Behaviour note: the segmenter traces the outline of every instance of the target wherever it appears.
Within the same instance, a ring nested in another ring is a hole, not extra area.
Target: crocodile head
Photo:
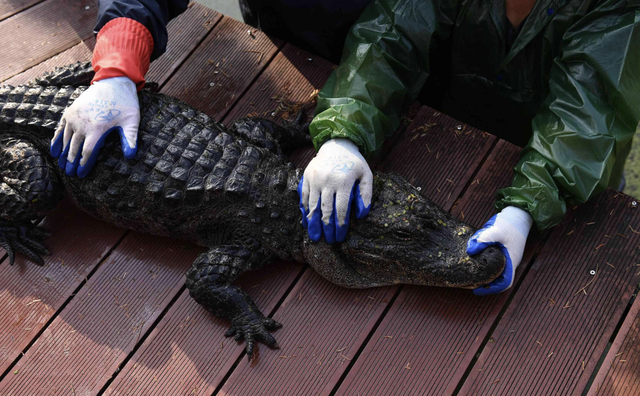
[[[305,243],[305,255],[314,269],[333,282],[348,287],[369,287],[396,284],[414,284],[418,285],[471,288],[486,284],[500,275],[505,265],[505,257],[499,249],[492,247],[473,257],[466,255],[466,242],[476,229],[461,222],[426,198],[422,197],[417,189],[395,174],[376,174],[374,180],[373,202],[370,213],[365,219],[353,221],[346,241],[340,244],[330,245],[323,243]]]

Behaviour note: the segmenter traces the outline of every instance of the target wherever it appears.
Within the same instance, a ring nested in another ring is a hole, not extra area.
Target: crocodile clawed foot
[[[225,337],[229,337],[233,336],[236,341],[246,340],[246,346],[245,350],[247,354],[248,359],[251,360],[254,350],[255,342],[257,341],[261,342],[271,348],[275,349],[279,349],[277,342],[273,336],[268,332],[276,330],[282,327],[281,324],[270,318],[263,318],[255,318],[248,321],[235,320],[229,330],[225,333]]]
[[[50,254],[44,244],[44,239],[50,235],[50,234],[29,222],[14,224],[0,222],[0,245],[8,254],[10,266],[14,264],[16,252],[23,254],[30,260],[38,265],[43,266],[44,262],[42,256]]]

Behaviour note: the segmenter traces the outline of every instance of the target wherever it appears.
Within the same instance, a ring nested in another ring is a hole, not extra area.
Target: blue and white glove
[[[510,206],[505,208],[499,213],[495,215],[479,230],[469,239],[467,246],[467,254],[474,255],[479,253],[490,246],[496,246],[500,248],[506,257],[506,265],[502,274],[496,279],[490,283],[474,290],[474,294],[479,296],[500,293],[512,287],[516,269],[521,262],[527,238],[533,223],[533,218],[525,211],[516,207]]]
[[[372,194],[373,175],[366,161],[353,142],[345,138],[335,138],[324,143],[315,157],[306,168],[298,187],[298,191],[300,198],[300,206],[303,216],[303,226],[308,229],[309,238],[315,242],[319,241],[324,233],[326,243],[344,242],[348,231],[351,207],[355,206],[356,215],[358,219],[364,218],[370,211]]]
[[[59,165],[69,177],[77,175],[81,178],[85,177],[91,170],[95,164],[99,151],[104,145],[106,138],[112,131],[116,131],[120,134],[123,153],[126,159],[133,159],[137,151],[137,139],[140,115],[136,84],[127,77],[114,77],[94,82],[87,90],[80,95],[70,107],[65,110],[58,127],[51,142],[51,153],[54,158],[59,158]]]

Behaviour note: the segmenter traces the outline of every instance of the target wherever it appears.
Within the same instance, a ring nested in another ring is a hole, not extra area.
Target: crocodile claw
[[[268,332],[276,330],[282,327],[282,325],[276,321],[270,318],[255,318],[244,324],[233,324],[225,334],[225,337],[229,337],[233,336],[236,341],[246,340],[246,344],[245,351],[250,362],[253,354],[256,341],[261,342],[269,347],[273,349],[279,349],[277,342],[273,336]]]
[[[44,245],[44,240],[49,234],[43,230],[36,227],[33,223],[27,222],[19,224],[12,224],[0,222],[0,245],[8,254],[10,266],[15,263],[15,252],[25,255],[31,261],[40,266],[45,265],[42,256],[51,254]]]

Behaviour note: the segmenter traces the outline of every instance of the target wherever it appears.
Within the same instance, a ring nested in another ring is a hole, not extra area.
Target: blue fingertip
[[[80,165],[77,170],[77,175],[79,178],[83,178],[87,176],[91,171],[95,165],[99,153],[99,149],[96,148],[91,154],[88,159],[85,163],[84,165]]]
[[[497,242],[477,242],[478,232],[476,232],[468,242],[467,247],[466,253],[469,255],[474,255],[478,254],[490,246],[496,246],[501,244]]]
[[[76,173],[80,160],[82,147],[80,147],[80,148],[73,161],[74,162],[67,162],[65,167],[65,171],[66,175],[72,177],[76,175]]]
[[[337,223],[336,219],[335,196],[334,194],[332,211],[328,225],[323,223],[323,230],[324,234],[325,242],[329,244],[334,244],[336,241],[336,227]]]
[[[60,155],[62,151],[63,139],[64,134],[64,130],[63,130],[54,141],[51,145],[50,152],[53,158],[59,158]]]
[[[356,219],[362,219],[368,215],[370,211],[371,207],[371,203],[367,206],[365,206],[361,195],[359,183],[355,184],[355,191],[354,196],[355,194],[356,208]],[[349,205],[351,207],[351,201]]]
[[[60,155],[58,164],[60,169],[65,170],[66,168],[68,154],[70,147],[70,142],[71,144],[70,140],[69,142]]]
[[[495,242],[489,244],[480,250],[480,251],[489,246],[498,246],[506,257],[506,264],[504,269],[500,275],[494,281],[473,290],[473,293],[478,296],[490,295],[500,293],[508,289],[512,285],[514,274],[512,261],[508,252],[508,251],[504,245],[500,243]],[[481,246],[481,243],[477,244]]]
[[[309,237],[312,241],[317,242],[321,239],[322,235],[323,226],[321,216],[322,218],[321,207],[321,199],[319,199],[316,207],[311,218],[308,221],[308,233]]]
[[[299,207],[301,211],[302,215],[302,224],[305,229],[309,228],[308,227],[308,222],[307,217],[308,213],[305,209],[302,199],[302,195],[303,183],[304,177],[302,177],[299,183],[297,190],[299,197]]]
[[[134,147],[130,147],[123,130],[121,127],[115,127],[110,130],[107,134],[111,132],[112,130],[117,129],[120,136],[122,149],[124,157],[128,160],[130,160],[134,159],[137,152],[137,142]]]
[[[495,280],[491,282],[486,285],[479,287],[473,290],[473,293],[477,296],[482,296],[491,295],[495,294],[500,293],[506,290],[512,285],[513,279],[513,272],[511,267],[509,264],[511,259],[507,259],[507,265],[501,274]]]
[[[103,135],[100,138],[96,143],[96,144],[88,159],[84,165],[80,165],[77,170],[77,175],[79,178],[83,178],[87,176],[91,171],[95,165],[101,149],[103,148],[110,132],[116,128],[121,129],[118,127],[112,128]]]
[[[505,276],[501,275],[497,279],[486,285],[480,287],[473,290],[474,295],[479,296],[484,296],[496,294],[508,289],[511,283],[506,280]]]
[[[495,294],[505,291],[512,285],[514,275],[513,264],[508,251],[502,243],[496,242],[478,242],[477,239],[482,232],[494,225],[497,217],[495,214],[483,227],[483,228],[475,232],[468,242],[466,251],[468,255],[474,255],[481,252],[490,246],[495,246],[499,247],[505,256],[506,260],[506,264],[504,269],[500,275],[494,281],[473,290],[473,293],[478,296],[483,296]]]

